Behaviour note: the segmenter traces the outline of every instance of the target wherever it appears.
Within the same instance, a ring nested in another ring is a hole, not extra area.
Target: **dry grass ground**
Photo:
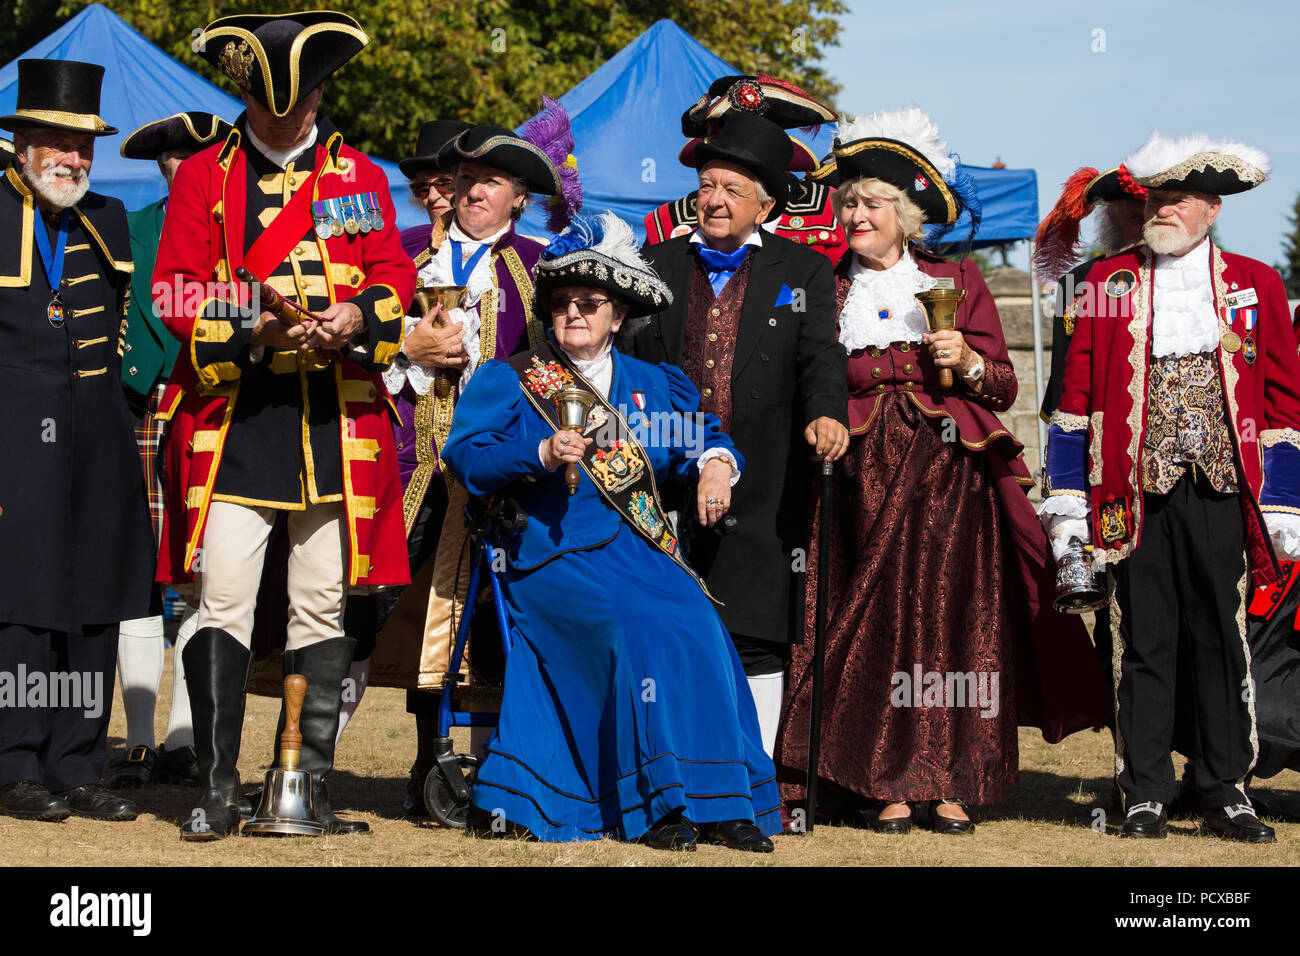
[[[512,840],[479,840],[426,823],[415,823],[398,815],[415,746],[413,719],[405,715],[403,692],[371,688],[343,738],[330,791],[336,808],[352,808],[373,827],[371,836],[262,840],[234,838],[211,844],[181,844],[177,828],[192,806],[192,792],[172,786],[136,792],[142,815],[134,823],[114,824],[74,818],[62,824],[21,822],[0,816],[0,865],[277,866],[546,865],[561,866],[872,865],[876,866],[983,865],[1239,866],[1300,864],[1300,777],[1290,771],[1262,783],[1258,791],[1271,805],[1280,843],[1263,847],[1240,846],[1198,835],[1195,821],[1175,821],[1165,841],[1121,841],[1115,837],[1114,815],[1107,834],[1092,830],[1093,810],[1109,801],[1111,759],[1109,734],[1081,733],[1056,746],[1046,745],[1036,732],[1021,731],[1021,780],[1003,805],[981,811],[973,837],[940,837],[921,830],[901,839],[847,827],[818,826],[812,836],[778,838],[776,853],[757,857],[708,846],[693,854],[672,854],[606,840],[582,844],[543,845]],[[258,786],[269,757],[277,702],[250,696],[241,765],[245,785]],[[121,753],[125,726],[118,697],[109,735],[111,755]],[[160,740],[168,709],[171,683],[169,654],[158,711]]]

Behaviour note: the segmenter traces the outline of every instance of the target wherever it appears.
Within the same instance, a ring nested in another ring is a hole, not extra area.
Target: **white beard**
[[[1143,238],[1148,247],[1157,254],[1171,254],[1179,250],[1186,249],[1198,243],[1205,236],[1194,237],[1189,233],[1181,221],[1175,220],[1167,225],[1156,225],[1154,220],[1150,220],[1143,226]]]
[[[38,171],[29,174],[28,184],[39,198],[58,209],[70,208],[78,203],[88,191],[89,183],[88,178],[82,169],[55,164],[53,160],[47,160]],[[25,169],[31,171],[34,164],[34,147],[29,146],[26,155]],[[68,180],[59,176],[69,174],[74,178]]]

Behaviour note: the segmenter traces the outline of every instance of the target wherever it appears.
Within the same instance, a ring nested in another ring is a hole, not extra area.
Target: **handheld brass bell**
[[[421,317],[428,315],[436,306],[441,305],[445,314],[462,306],[468,287],[456,285],[436,285],[432,286],[421,286],[416,289],[413,298],[413,305],[418,311]],[[439,369],[435,377],[434,386],[436,396],[444,400],[450,393],[458,372]],[[443,327],[442,322],[435,322],[435,327]]]
[[[595,395],[585,390],[576,388],[568,388],[559,391],[553,395],[552,400],[556,408],[562,430],[571,430],[581,434],[589,411],[598,401]],[[570,495],[575,494],[578,486],[580,474],[577,463],[571,462],[566,466],[565,479]]]
[[[284,679],[285,725],[279,741],[279,767],[267,770],[261,802],[254,816],[243,826],[243,836],[319,836],[325,833],[325,825],[318,820],[313,803],[312,780],[309,772],[299,769],[302,746],[302,736],[299,726],[307,685],[306,678],[299,674],[291,674]]]
[[[966,290],[961,290],[942,288],[936,288],[918,293],[914,296],[926,310],[928,330],[932,332],[956,329],[956,312],[966,295]],[[940,368],[940,386],[946,389],[952,388],[954,382],[951,368]]]

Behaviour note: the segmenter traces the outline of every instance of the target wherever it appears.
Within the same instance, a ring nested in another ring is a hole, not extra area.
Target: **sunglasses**
[[[576,304],[580,314],[585,317],[589,317],[595,314],[601,306],[611,301],[609,298],[586,297],[569,299],[556,297],[550,301],[550,311],[553,316],[567,315],[570,304]]]
[[[411,192],[414,197],[421,200],[425,199],[432,186],[443,198],[450,199],[454,196],[454,182],[449,178],[439,178],[441,179],[412,181],[408,184]]]

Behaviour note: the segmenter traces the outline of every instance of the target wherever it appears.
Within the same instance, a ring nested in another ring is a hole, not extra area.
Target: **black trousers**
[[[1168,495],[1145,494],[1141,544],[1128,559],[1116,564],[1112,632],[1121,667],[1117,690],[1117,771],[1126,807],[1150,800],[1168,804],[1177,792],[1171,753],[1174,742],[1176,700],[1181,698],[1191,704],[1190,728],[1197,758],[1196,782],[1201,802],[1206,808],[1248,803],[1243,782],[1257,758],[1254,702],[1251,690],[1245,630],[1245,532],[1239,495],[1216,493],[1204,478],[1184,477]],[[1180,678],[1192,686],[1179,688]]]
[[[41,630],[13,624],[0,624],[0,786],[21,780],[37,781],[55,793],[100,781],[106,754],[106,739],[113,696],[118,643],[118,624],[87,628],[76,634]]]

